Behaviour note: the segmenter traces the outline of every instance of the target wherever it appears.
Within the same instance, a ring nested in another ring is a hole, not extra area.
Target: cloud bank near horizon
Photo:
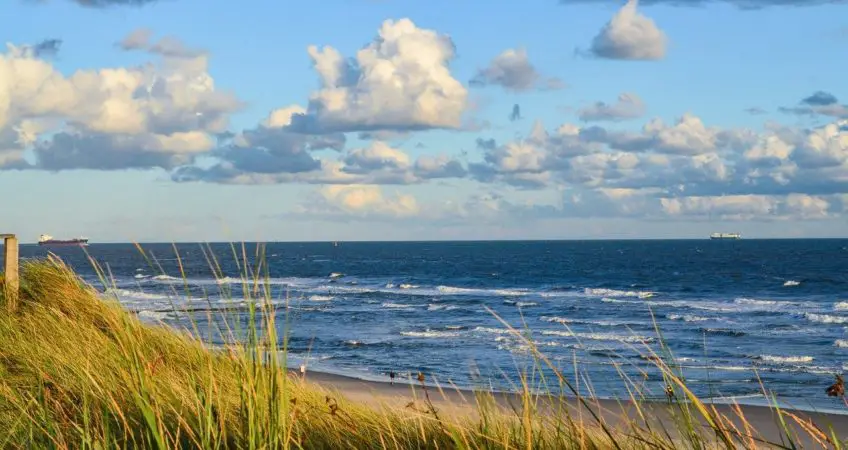
[[[47,59],[58,51],[61,40],[9,47],[0,56],[0,171],[165,170],[173,182],[252,185],[289,183],[314,186],[312,195],[294,210],[299,216],[331,220],[349,216],[367,220],[428,220],[445,223],[476,218],[494,223],[510,218],[616,217],[661,220],[821,220],[848,217],[848,108],[830,91],[820,89],[800,99],[790,99],[780,111],[789,115],[822,117],[827,123],[815,126],[786,126],[767,121],[760,129],[713,126],[688,111],[671,120],[649,116],[650,101],[631,91],[576,109],[576,120],[546,126],[540,121],[533,122],[526,135],[503,141],[490,137],[476,125],[469,89],[493,87],[516,95],[564,88],[563,79],[541,74],[523,48],[509,48],[480,63],[474,76],[463,83],[451,69],[458,50],[451,37],[404,18],[382,22],[371,40],[348,57],[334,47],[313,45],[305,49],[319,84],[301,103],[280,105],[258,123],[239,131],[231,126],[231,117],[246,106],[235,93],[219,86],[210,73],[211,55],[172,36],[156,37],[151,30],[137,29],[115,43],[122,51],[146,53],[151,62],[137,66],[79,70],[66,76]],[[594,57],[615,60],[639,60],[648,65],[667,57],[667,35],[630,0],[600,29],[587,50]],[[393,137],[435,131],[450,132],[476,149],[466,156],[455,149],[404,148]],[[420,199],[405,191],[407,187],[440,184],[472,186],[479,191],[463,199]],[[556,193],[556,202],[520,202],[515,195],[539,192]],[[90,6],[148,3],[140,1],[89,1]],[[524,117],[517,102],[507,120],[515,121]],[[638,130],[623,124],[641,120]],[[370,142],[350,144],[355,136]]]

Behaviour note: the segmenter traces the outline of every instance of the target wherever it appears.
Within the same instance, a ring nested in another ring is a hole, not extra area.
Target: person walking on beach
[[[395,375],[394,371],[389,371],[390,385],[393,385],[395,377]]]
[[[301,364],[300,367],[300,371],[302,379],[303,378],[305,378],[306,368],[305,364]]]

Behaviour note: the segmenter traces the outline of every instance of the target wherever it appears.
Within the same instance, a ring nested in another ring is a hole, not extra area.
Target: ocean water
[[[265,243],[269,295],[273,298],[279,329],[289,332],[289,358],[292,364],[308,363],[309,369],[385,381],[390,370],[400,374],[424,372],[429,378],[466,387],[484,385],[507,390],[521,372],[534,366],[525,342],[508,333],[493,313],[516,328],[526,328],[542,352],[584,391],[603,397],[627,396],[620,372],[658,397],[662,397],[662,378],[647,354],[658,347],[657,327],[678,361],[690,387],[700,395],[754,403],[763,402],[760,381],[780,399],[795,406],[848,411],[848,407],[823,393],[836,374],[848,371],[848,240],[762,240],[714,241],[706,240],[658,241],[444,242],[374,243]],[[222,315],[233,326],[246,323],[245,286],[240,281],[241,246],[236,257],[230,244],[177,244],[185,273],[183,280],[173,246],[158,244],[142,246],[156,261],[152,267],[132,245],[92,245],[87,248],[51,248],[83,277],[144,319],[186,329],[194,319],[201,334],[217,343],[224,343]],[[115,286],[107,289],[99,283],[85,251],[107,269]],[[47,249],[26,245],[21,248],[22,258],[45,256]],[[256,244],[245,244],[247,259],[255,261]],[[209,267],[212,257],[221,268],[217,277]]]

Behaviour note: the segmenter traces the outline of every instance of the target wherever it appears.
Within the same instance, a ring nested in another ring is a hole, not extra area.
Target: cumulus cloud
[[[638,0],[629,0],[600,31],[598,35],[593,39],[589,51],[591,55],[601,58],[627,60],[656,60],[663,59],[666,53],[667,41],[665,33],[657,27],[653,20],[643,15],[637,11]]]
[[[394,148],[381,141],[373,141],[365,147],[351,149],[334,157],[320,157],[313,154],[319,150],[330,149],[340,152],[344,150],[346,139],[342,133],[311,135],[290,131],[291,120],[305,109],[295,105],[274,110],[255,128],[246,130],[225,140],[210,154],[217,159],[217,163],[203,167],[191,165],[180,167],[172,173],[172,180],[180,182],[200,181],[231,184],[266,184],[289,183],[326,184],[415,184],[438,178],[462,178],[467,174],[464,166],[456,159],[443,155],[421,155],[416,161],[401,149]]]
[[[578,112],[579,119],[583,121],[618,121],[636,118],[644,116],[646,108],[644,103],[636,94],[630,93],[623,93],[618,96],[617,102],[609,104],[599,101],[585,108],[581,108]]]
[[[165,57],[176,58],[196,58],[207,54],[203,50],[187,48],[179,39],[172,36],[166,36],[157,41],[152,41],[153,32],[149,29],[141,28],[131,32],[117,44],[122,49],[128,51],[139,50],[161,55]]]
[[[535,89],[548,90],[558,89],[564,87],[564,83],[559,78],[550,78],[544,79],[534,66],[530,62],[525,49],[507,49],[493,59],[487,67],[479,69],[469,83],[473,86],[481,86],[496,85],[515,92],[521,92]]]
[[[801,100],[797,106],[789,107],[781,107],[780,111],[786,113],[813,116],[821,115],[839,118],[848,119],[848,105],[840,104],[836,96],[828,92],[822,91],[818,91]]]
[[[770,218],[826,219],[842,213],[840,198],[848,189],[848,128],[839,122],[812,129],[791,129],[771,125],[760,131],[709,126],[696,116],[686,113],[672,125],[653,118],[638,132],[617,131],[597,126],[581,127],[567,123],[549,132],[537,122],[525,138],[499,144],[492,140],[478,139],[477,146],[482,152],[482,161],[469,163],[470,174],[480,182],[505,184],[525,189],[562,189],[566,192],[559,213],[573,215],[682,217],[694,220],[708,205],[728,220],[742,220],[772,212]]]
[[[78,71],[68,76],[61,73],[29,47],[9,46],[5,53],[0,54],[0,135],[9,136],[13,131],[17,136],[13,143],[5,143],[2,150],[6,167],[57,170],[84,168],[116,169],[157,167],[170,168],[190,160],[192,156],[214,148],[215,134],[226,131],[229,115],[241,108],[241,103],[231,94],[218,90],[207,70],[207,57],[173,59],[163,56],[158,64],[148,64],[138,67]],[[26,150],[31,150],[35,158],[34,164],[25,163],[19,158]],[[10,154],[18,155],[16,164],[10,164]]]
[[[432,30],[418,28],[409,18],[396,21],[388,20],[383,23],[376,38],[358,52],[354,58],[344,58],[336,48],[310,46],[308,52],[321,81],[321,89],[311,94],[306,113],[295,116],[291,126],[292,131],[313,134],[338,132],[389,130],[419,130],[437,128],[460,128],[467,101],[467,89],[450,74],[449,65],[455,54],[454,44],[449,37]]]
[[[820,106],[825,106],[834,104],[838,102],[837,98],[832,94],[828,92],[821,91],[817,91],[810,96],[803,99],[801,103],[809,105]]]
[[[59,51],[63,41],[60,39],[45,39],[32,47],[35,56],[40,57],[49,57],[56,56]]]
[[[677,198],[664,198],[660,200],[663,211],[670,216],[704,220],[716,219],[746,221],[767,219],[772,220],[801,219],[805,220],[826,219],[831,215],[831,201],[837,200],[801,194],[792,194],[785,196],[747,195],[713,196]]]
[[[318,218],[336,218],[340,216],[351,216],[366,219],[394,219],[415,217],[421,213],[417,200],[412,195],[397,193],[386,196],[380,186],[370,185],[353,185],[338,185],[324,186],[311,195],[308,202],[303,203],[294,211],[297,215]]]

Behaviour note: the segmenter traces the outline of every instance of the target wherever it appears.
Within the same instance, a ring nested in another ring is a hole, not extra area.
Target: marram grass
[[[774,409],[784,436],[770,443],[750,427],[739,408],[737,417],[729,418],[699,400],[665,361],[665,355],[655,358],[670,388],[672,419],[659,426],[651,418],[652,410],[635,401],[630,415],[612,423],[595,409],[591,399],[579,397],[560,403],[554,397],[531,394],[530,386],[551,385],[567,390],[573,387],[570,377],[559,371],[527,340],[538,364],[553,371],[555,379],[544,379],[540,370],[532,370],[521,377],[523,384],[517,387],[518,407],[500,408],[491,393],[477,391],[467,414],[446,414],[429,399],[439,394],[419,385],[417,407],[378,408],[349,401],[339,394],[301,380],[285,368],[285,325],[276,323],[267,287],[262,288],[261,263],[252,269],[245,262],[243,277],[255,282],[245,288],[245,297],[256,299],[248,315],[258,319],[236,334],[247,337],[238,345],[213,348],[190,335],[167,327],[145,324],[78,278],[68,267],[53,257],[23,263],[19,308],[11,313],[0,307],[0,448],[75,448],[90,449],[132,448],[273,449],[283,448],[502,449],[711,448],[798,447],[801,432],[819,448],[844,448],[832,431],[809,424],[791,413]],[[632,401],[641,397],[634,387]]]

